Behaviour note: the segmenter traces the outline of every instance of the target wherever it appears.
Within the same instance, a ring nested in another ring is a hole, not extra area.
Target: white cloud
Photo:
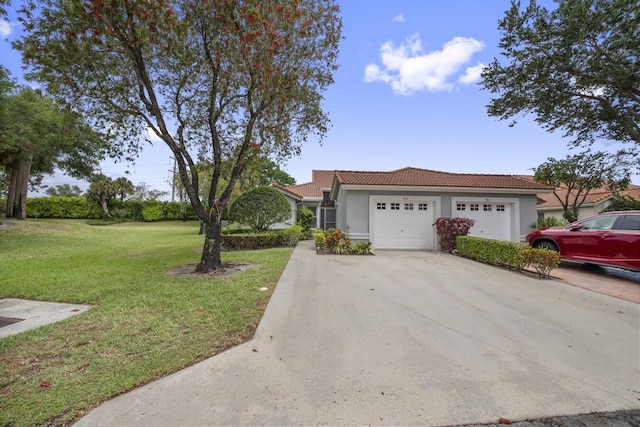
[[[393,19],[395,22],[402,23],[405,21],[405,18],[403,14],[399,14],[395,16],[394,15]]]
[[[12,31],[12,25],[7,21],[3,19],[0,19],[0,35],[4,37],[6,37],[10,35]]]
[[[469,62],[474,54],[485,48],[485,43],[472,38],[456,37],[445,43],[442,49],[424,53],[420,36],[416,34],[397,47],[390,41],[380,46],[380,52],[382,67],[375,64],[369,64],[365,70],[364,82],[375,82],[380,81],[390,85],[397,94],[408,95],[420,91],[437,91],[452,90],[455,86],[455,77],[465,64]],[[479,63],[476,67],[467,67],[466,74],[458,78],[460,83],[470,83],[482,67]]]
[[[463,75],[458,78],[458,82],[462,84],[471,84],[477,82],[481,80],[481,75],[482,71],[486,66],[485,64],[479,63],[476,66],[468,67],[467,68],[464,75]]]

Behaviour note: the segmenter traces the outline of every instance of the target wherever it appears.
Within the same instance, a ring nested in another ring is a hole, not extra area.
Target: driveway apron
[[[500,417],[515,420],[640,408],[639,305],[549,280],[542,280],[443,253],[407,251],[383,251],[374,256],[316,255],[311,242],[301,242],[294,252],[274,292],[253,340],[198,364],[102,404],[78,422],[78,426],[167,425],[245,425],[382,424],[443,425],[496,422]]]

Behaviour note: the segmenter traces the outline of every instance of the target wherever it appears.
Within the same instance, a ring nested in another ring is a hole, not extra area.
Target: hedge
[[[120,219],[155,221],[184,219],[189,220],[198,219],[190,203],[186,203],[150,200],[146,201],[126,200],[112,200],[109,207],[112,217]],[[103,212],[98,202],[94,201],[89,201],[84,197],[71,197],[51,196],[53,197],[27,198],[27,217],[34,218],[79,219],[103,219]]]
[[[497,240],[468,236],[460,236],[456,238],[456,245],[457,251],[461,256],[482,262],[514,269],[521,270],[529,266],[533,267],[540,277],[548,278],[552,269],[558,267],[560,260],[560,256],[558,252],[542,249],[531,248],[528,244]]]

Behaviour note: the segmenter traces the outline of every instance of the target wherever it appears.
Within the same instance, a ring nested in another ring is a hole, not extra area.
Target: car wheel
[[[556,244],[550,241],[546,240],[545,240],[537,243],[536,242],[535,248],[542,249],[546,249],[558,252],[558,248]]]

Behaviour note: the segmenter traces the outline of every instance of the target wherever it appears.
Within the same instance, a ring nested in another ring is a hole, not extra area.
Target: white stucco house
[[[352,240],[369,240],[376,249],[437,249],[438,245],[434,222],[438,217],[462,217],[475,219],[476,223],[470,231],[470,235],[509,241],[523,241],[529,230],[529,225],[537,220],[538,194],[551,193],[553,189],[519,176],[511,175],[467,174],[451,173],[407,167],[402,169],[387,172],[373,171],[313,171],[312,182],[280,189],[298,206],[310,208],[316,214],[316,226],[322,228],[335,227],[347,232]]]

